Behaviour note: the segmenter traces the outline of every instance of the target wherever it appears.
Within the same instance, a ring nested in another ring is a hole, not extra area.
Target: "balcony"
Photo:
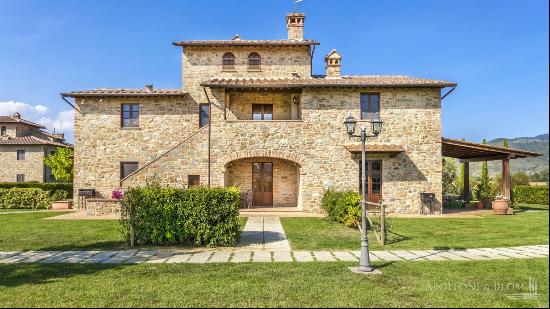
[[[225,118],[226,122],[260,122],[264,123],[269,122],[301,122],[301,115],[300,92],[278,91],[243,91],[239,92],[226,92],[225,103]]]

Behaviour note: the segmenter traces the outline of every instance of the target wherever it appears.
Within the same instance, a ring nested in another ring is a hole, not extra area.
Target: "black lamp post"
[[[370,263],[368,243],[367,231],[366,189],[366,146],[365,146],[367,137],[376,137],[381,133],[383,122],[378,116],[370,120],[371,126],[371,131],[368,136],[364,125],[361,126],[359,135],[354,135],[357,121],[351,114],[345,119],[344,123],[347,132],[350,137],[359,137],[362,143],[361,178],[361,184],[362,198],[361,202],[362,210],[361,233],[361,245],[360,262],[358,272],[363,273],[372,273],[374,270]]]

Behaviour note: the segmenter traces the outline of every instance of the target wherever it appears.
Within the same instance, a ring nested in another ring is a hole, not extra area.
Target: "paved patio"
[[[259,251],[236,248],[229,249],[207,249],[184,251],[156,250],[91,251],[54,251],[0,252],[0,264],[17,263],[40,263],[44,264],[57,263],[93,263],[116,264],[155,263],[190,263],[194,264],[217,263],[241,263],[252,262],[256,263],[287,262],[358,262],[359,251]],[[549,257],[549,245],[526,246],[499,248],[485,248],[458,250],[400,250],[372,251],[370,257],[372,261],[394,261],[398,262],[407,261],[463,261],[524,259]]]

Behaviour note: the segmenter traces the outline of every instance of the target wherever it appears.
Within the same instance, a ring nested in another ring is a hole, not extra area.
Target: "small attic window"
[[[249,54],[248,59],[248,70],[260,70],[261,68],[261,58],[259,54],[255,52],[253,52]]]
[[[225,70],[234,70],[235,68],[235,58],[234,54],[230,52],[227,52],[223,55],[222,60],[222,69]]]

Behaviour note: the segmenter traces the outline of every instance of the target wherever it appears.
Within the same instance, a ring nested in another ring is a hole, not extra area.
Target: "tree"
[[[529,176],[524,172],[518,172],[514,174],[511,179],[512,186],[525,185],[529,185]]]
[[[457,194],[456,177],[457,179],[457,170],[456,161],[450,158],[443,158],[443,180],[442,178],[443,186],[443,195],[452,195]]]
[[[46,156],[44,160],[44,164],[50,168],[57,181],[71,183],[73,179],[73,155],[74,153],[72,148],[59,147],[55,152]]]
[[[509,143],[507,139],[504,139],[503,141],[503,145],[505,148],[509,148]]]
[[[481,175],[475,191],[476,191],[477,198],[482,201],[484,200],[491,199],[492,197],[492,190],[490,181],[488,173],[488,166],[487,161],[483,161],[481,165]],[[485,140],[484,138],[483,143],[483,144],[487,144],[486,138]]]

